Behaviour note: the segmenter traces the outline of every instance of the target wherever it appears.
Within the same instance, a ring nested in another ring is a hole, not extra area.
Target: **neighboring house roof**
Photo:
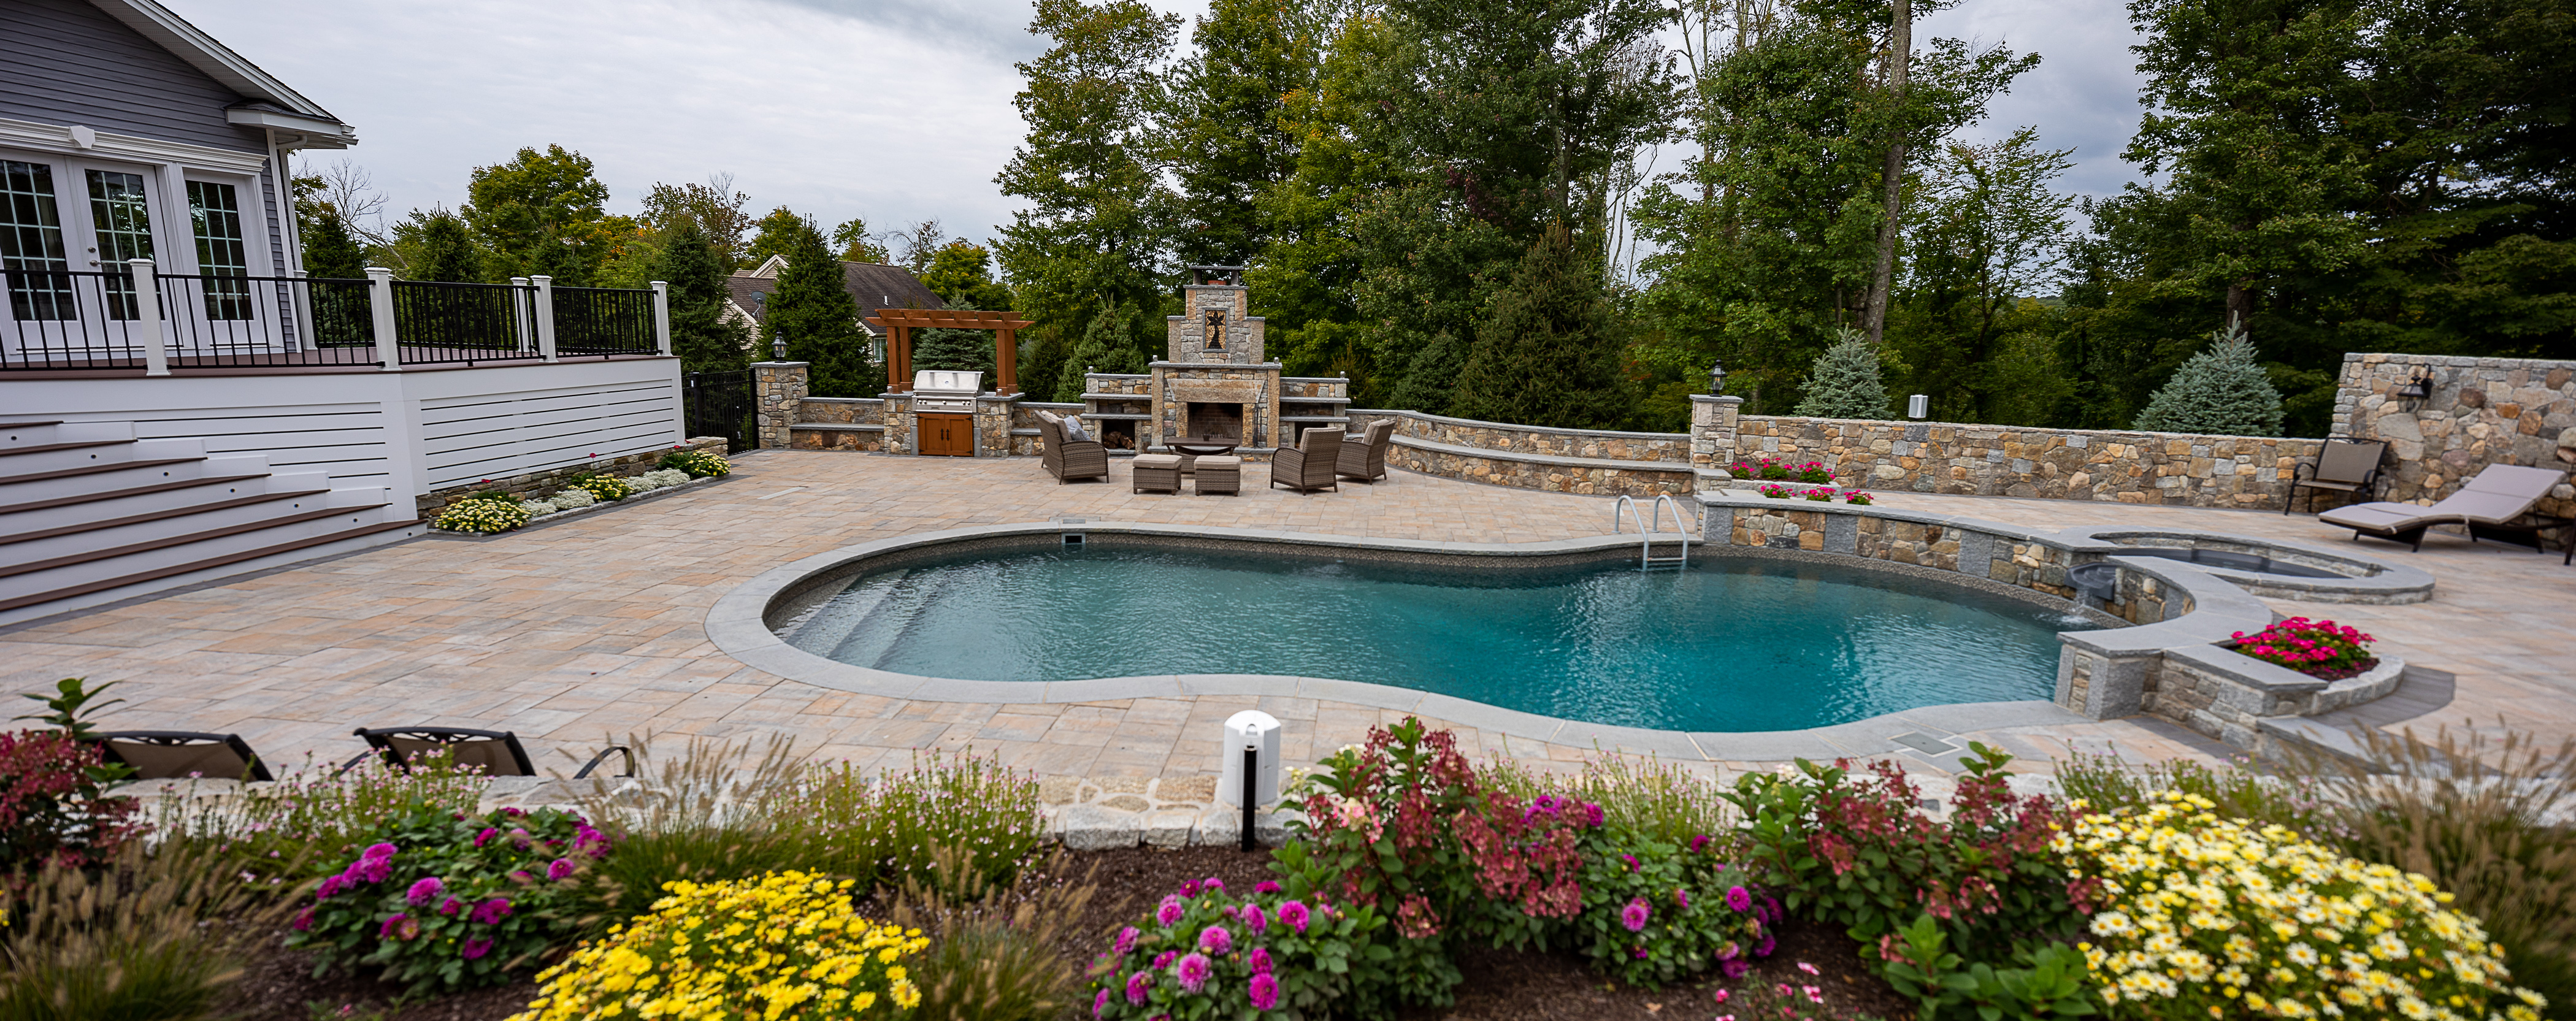
[[[354,128],[153,0],[89,0],[96,7],[246,99],[227,109],[227,119],[234,124],[275,129],[298,137],[302,148],[344,148],[357,142]]]
[[[945,302],[910,272],[900,267],[843,261],[844,286],[860,310],[862,320],[886,308],[945,309]],[[775,291],[778,274],[784,271],[785,257],[773,255],[757,269],[737,271],[725,280],[733,310],[756,324],[764,318],[766,297]],[[881,333],[880,329],[861,324],[873,336]]]

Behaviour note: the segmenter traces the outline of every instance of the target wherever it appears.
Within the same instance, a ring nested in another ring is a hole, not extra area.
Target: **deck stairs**
[[[130,422],[0,421],[0,625],[374,546],[424,533],[409,506],[395,507],[384,487],[336,486],[323,471],[273,470],[265,453],[208,453],[201,439],[138,439]]]
[[[1669,494],[1660,494],[1655,499],[1651,516],[1643,512],[1633,496],[1621,495],[1613,506],[1614,534],[1625,534],[1625,525],[1633,521],[1639,529],[1641,569],[1669,566],[1686,570],[1691,545],[1702,540],[1689,532],[1692,523],[1681,503]],[[1674,521],[1674,531],[1659,531],[1668,506]],[[1658,546],[1669,544],[1669,552],[1658,553]]]

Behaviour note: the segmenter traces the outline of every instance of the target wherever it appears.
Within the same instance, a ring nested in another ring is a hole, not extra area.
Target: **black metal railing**
[[[150,363],[147,322],[157,322],[161,352],[173,369],[221,367],[381,367],[375,286],[371,280],[229,275],[157,275],[149,307],[131,269],[73,270],[0,268],[0,370],[144,370]],[[536,361],[545,357],[539,327],[539,289],[532,286],[394,280],[390,282],[394,356],[401,365]],[[652,291],[626,289],[556,288],[553,294],[557,357],[652,355],[660,351]]]
[[[684,374],[682,390],[686,436],[724,436],[727,441],[729,454],[757,446],[756,405],[752,372],[744,370]]]
[[[646,290],[590,288],[556,286],[551,289],[558,356],[657,354],[658,336],[653,316],[653,292]]]

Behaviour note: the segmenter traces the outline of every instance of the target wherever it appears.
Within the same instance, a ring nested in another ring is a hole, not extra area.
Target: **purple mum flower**
[[[1105,987],[1099,990],[1095,998],[1092,1014],[1093,1018],[1098,1019],[1104,1014],[1111,997],[1111,991]]]
[[[1302,934],[1306,931],[1309,918],[1309,910],[1301,901],[1291,900],[1279,905],[1278,916],[1281,921],[1290,925],[1297,933]]]
[[[1648,958],[1648,951],[1643,945],[1632,947],[1632,956],[1636,959],[1642,960]]]
[[[1620,917],[1622,924],[1629,932],[1641,932],[1651,917],[1652,910],[1641,896],[1633,899],[1622,909]]]
[[[484,846],[491,840],[499,835],[497,828],[485,827],[475,837],[473,843],[476,848],[480,848]]]
[[[1749,892],[1743,886],[1732,886],[1726,894],[1726,902],[1731,909],[1741,912],[1748,910],[1753,906],[1753,900]]]
[[[328,899],[345,889],[352,881],[344,874],[327,877],[316,890],[316,900]]]
[[[1194,879],[1183,883],[1180,889],[1180,896],[1187,898],[1193,898],[1199,893],[1199,883]]]
[[[1116,954],[1122,957],[1131,952],[1140,932],[1136,927],[1128,926],[1122,928],[1114,943],[1114,949]]]
[[[1138,1005],[1146,1003],[1151,979],[1148,972],[1138,971],[1130,976],[1126,983],[1125,994],[1129,1004]]]
[[[1268,920],[1259,904],[1246,904],[1240,914],[1240,918],[1250,932],[1257,934],[1265,931]]]
[[[1675,899],[1679,909],[1686,910],[1690,907],[1690,896],[1686,889],[1677,887],[1674,892]]]
[[[1251,1006],[1257,1010],[1266,1011],[1276,1007],[1279,1000],[1279,992],[1277,980],[1272,974],[1262,973],[1252,976],[1248,989],[1248,998]]]
[[[1256,974],[1270,974],[1273,970],[1273,963],[1269,951],[1265,948],[1255,948],[1250,955],[1250,968]]]
[[[1639,871],[1641,867],[1637,858],[1631,854],[1622,853],[1618,856],[1626,866],[1629,871],[1633,873]]]
[[[1732,981],[1741,977],[1750,970],[1750,964],[1739,958],[1731,958],[1721,962],[1721,974],[1725,980]]]
[[[1776,941],[1773,936],[1765,934],[1760,944],[1755,947],[1755,955],[1766,957],[1772,954],[1776,946]]]
[[[1223,892],[1227,887],[1220,878],[1210,877],[1200,885],[1203,892]]]
[[[1584,808],[1588,825],[1596,828],[1604,825],[1605,816],[1602,808],[1597,804],[1585,804]]]
[[[1785,920],[1785,909],[1776,898],[1766,896],[1763,900],[1765,911],[1764,921],[1774,923]]]
[[[417,937],[419,933],[418,922],[407,915],[398,913],[385,920],[380,927],[379,937],[383,939],[409,940]]]
[[[473,938],[465,941],[461,953],[465,959],[478,959],[488,954],[493,945],[492,940],[481,938]]]
[[[1700,852],[1711,843],[1711,837],[1704,835],[1693,836],[1689,846],[1691,852],[1696,853]]]
[[[1178,952],[1167,950],[1157,955],[1152,965],[1155,970],[1160,970],[1169,966],[1178,956]]]
[[[1209,958],[1202,954],[1194,952],[1179,959],[1175,975],[1185,990],[1193,994],[1201,992],[1212,971],[1212,964]]]
[[[1178,897],[1167,896],[1158,908],[1155,916],[1159,925],[1168,928],[1180,922],[1185,912]]]
[[[439,877],[425,877],[412,884],[407,893],[407,901],[414,906],[425,906],[444,891],[444,884]]]
[[[483,902],[475,907],[471,916],[472,921],[482,924],[494,924],[511,913],[511,904],[507,898],[493,898]]]
[[[560,881],[573,875],[576,869],[574,865],[567,859],[558,858],[550,863],[547,870],[547,877],[551,880]]]
[[[1254,890],[1255,894],[1273,894],[1282,892],[1283,888],[1280,884],[1274,881],[1263,880],[1255,885]]]
[[[1232,940],[1230,932],[1220,925],[1211,925],[1203,929],[1198,938],[1198,946],[1209,953],[1221,956],[1230,952],[1232,948]]]

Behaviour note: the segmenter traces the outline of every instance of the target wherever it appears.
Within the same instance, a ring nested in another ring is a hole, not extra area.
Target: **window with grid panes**
[[[77,318],[68,276],[59,275],[69,271],[50,165],[0,159],[0,270],[7,270],[10,311],[15,320],[68,320]]]
[[[199,274],[208,318],[214,320],[245,320],[251,318],[250,293],[247,281],[237,279],[250,275],[236,188],[229,184],[200,181],[186,182],[198,259]]]

